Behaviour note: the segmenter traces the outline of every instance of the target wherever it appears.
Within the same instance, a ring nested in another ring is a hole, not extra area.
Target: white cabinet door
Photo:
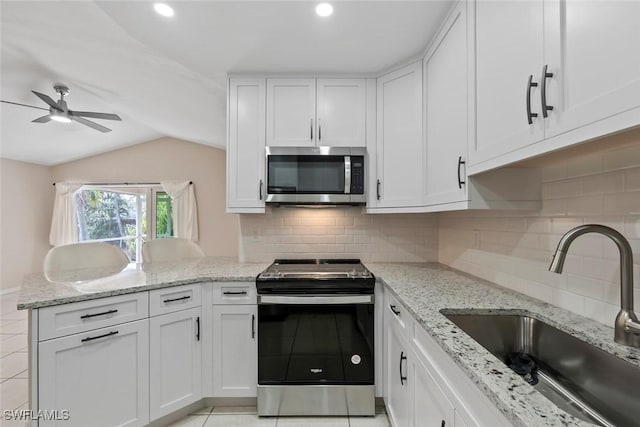
[[[150,334],[150,358],[149,362],[150,378],[150,417],[152,421],[198,400],[202,397],[202,378],[201,373],[202,353],[201,336],[202,332],[200,327],[201,307],[190,309],[153,317],[149,320]]]
[[[467,158],[467,144],[468,122],[467,118],[468,100],[467,35],[466,4],[462,3],[449,18],[433,49],[429,52],[424,62],[426,104],[426,147],[427,151],[426,168],[426,204],[430,205],[463,201],[467,199],[466,174],[464,164]]]
[[[401,69],[378,78],[377,85],[377,186],[370,190],[377,195],[377,207],[407,207],[422,205],[424,158],[422,135],[422,60]]]
[[[404,339],[396,329],[385,320],[386,344],[385,365],[386,399],[387,412],[394,426],[399,427],[409,426],[410,419],[410,415],[409,411],[411,406],[410,401],[411,396],[408,384],[408,370],[407,355],[408,347]]]
[[[640,106],[640,2],[615,0],[607,1],[545,0],[545,62],[538,65],[536,78],[541,79],[543,64],[548,65],[548,72],[554,74],[546,80],[547,103],[554,107],[545,121],[547,127],[546,137],[554,136]],[[640,124],[640,114],[638,112],[636,124]]]
[[[364,147],[366,139],[366,84],[364,79],[317,79],[317,146],[328,146]]]
[[[316,79],[277,79],[267,79],[266,136],[266,146],[316,146],[317,135],[315,118],[316,100]]]
[[[213,373],[214,397],[256,397],[257,391],[257,305],[213,305]]]
[[[543,63],[543,1],[482,1],[476,2],[475,20],[476,30],[476,140],[470,151],[470,163],[475,164],[499,156],[539,141],[544,138],[544,122],[540,109],[540,70]],[[538,116],[531,119],[532,124],[528,124],[527,109],[527,90],[529,77],[538,86],[530,88],[530,101],[531,113]]]
[[[443,427],[454,425],[454,406],[450,403],[445,394],[440,388],[427,368],[418,358],[414,353],[411,352],[409,380],[413,393],[411,417],[411,426],[416,427],[426,426]]]
[[[264,198],[265,136],[265,79],[238,79],[234,78],[229,80],[228,142],[227,147],[227,210],[237,213],[264,212]]]
[[[38,346],[38,407],[42,410],[68,410],[69,420],[57,421],[40,420],[40,426],[56,425],[73,426],[143,426],[149,422],[149,339],[148,320],[146,319],[41,342]]]

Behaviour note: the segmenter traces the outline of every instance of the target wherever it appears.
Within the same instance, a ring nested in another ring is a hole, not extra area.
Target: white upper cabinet
[[[316,128],[316,83],[315,79],[287,79],[276,78],[267,80],[267,111],[266,140],[267,146],[316,146],[317,135]]]
[[[264,212],[264,199],[265,135],[265,79],[230,78],[229,83],[227,165],[227,211],[235,213],[257,213]]]
[[[267,80],[267,107],[266,142],[268,146],[365,146],[366,124],[366,84],[364,79],[296,79],[274,78]]]
[[[317,145],[326,146],[364,147],[366,131],[366,85],[364,79],[317,79]]]
[[[640,3],[636,1],[613,0],[609,1],[557,0],[512,1],[474,1],[476,33],[476,140],[470,151],[470,173],[474,174],[640,125],[640,56],[638,52],[640,36]]]
[[[463,201],[467,199],[465,162],[467,157],[468,100],[467,34],[466,5],[461,3],[449,18],[443,30],[424,60],[426,151],[426,205]]]
[[[543,61],[543,1],[477,1],[475,5],[476,45],[476,139],[470,150],[470,162],[478,163],[542,140],[544,136],[544,126],[540,109],[540,72]]]
[[[423,201],[423,166],[424,156],[422,134],[422,60],[380,77],[377,81],[377,146],[376,185],[371,191],[376,195],[374,207],[387,208],[420,206]]]
[[[547,104],[554,107],[548,114],[546,136],[548,138],[609,117],[640,107],[640,1],[576,1],[544,0],[545,38],[545,63],[548,73],[553,73],[546,79],[546,90]],[[538,79],[542,79],[542,65],[538,65]],[[640,112],[636,111],[636,119],[640,122]]]

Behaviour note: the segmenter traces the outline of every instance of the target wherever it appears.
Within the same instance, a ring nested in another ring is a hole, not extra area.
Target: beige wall
[[[198,209],[200,244],[207,255],[218,256],[238,256],[238,222],[237,215],[225,213],[226,188],[225,171],[225,154],[223,150],[170,138],[162,138],[156,140],[51,167],[53,181],[108,182],[159,182],[163,180],[190,180],[194,183]]]
[[[365,261],[414,262],[437,261],[438,241],[437,214],[373,215],[363,214],[361,208],[351,207],[339,208],[316,209],[304,208],[268,208],[265,215],[240,215],[240,259],[246,261],[271,261],[276,258],[359,258]]]
[[[0,249],[0,292],[19,287],[25,274],[42,270],[42,262],[49,248],[48,240],[54,195],[50,167],[42,166],[5,159],[0,159],[0,187],[1,191],[0,202]]]
[[[592,234],[578,238],[570,248],[563,274],[559,275],[548,272],[548,267],[559,240],[566,231],[580,224],[597,223],[608,225],[619,231],[629,239],[635,255],[634,272],[636,280],[635,294],[636,308],[640,302],[640,289],[638,285],[640,254],[640,136],[633,145],[598,153],[575,156],[556,162],[543,168],[543,201],[541,212],[509,212],[489,211],[442,213],[439,219],[439,258],[441,262],[542,300],[586,316],[611,326],[619,309],[619,256],[617,247],[607,238]],[[610,140],[601,140],[601,147],[607,147]]]

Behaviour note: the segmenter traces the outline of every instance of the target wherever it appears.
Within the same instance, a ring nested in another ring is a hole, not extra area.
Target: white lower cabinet
[[[410,410],[409,406],[411,399],[409,387],[407,385],[407,364],[406,362],[408,346],[400,331],[395,327],[385,322],[386,345],[385,360],[385,370],[386,392],[385,398],[388,416],[394,427],[402,427],[409,426]]]
[[[255,397],[257,393],[257,308],[255,304],[250,305],[234,304],[213,305],[213,389],[214,397]]]
[[[153,317],[149,320],[150,336],[149,342],[150,350],[149,368],[150,372],[150,420],[154,420],[201,399],[202,395],[202,373],[201,308],[198,307]]]
[[[149,422],[149,349],[148,345],[149,333],[149,320],[145,319],[44,341],[38,344],[38,380],[39,394],[38,409],[42,411],[49,410],[68,411],[69,420],[49,421],[40,419],[39,426],[59,425],[70,426],[143,426]]]
[[[409,387],[413,393],[411,417],[411,425],[416,427],[425,426],[444,427],[458,425],[455,421],[455,411],[454,406],[450,403],[445,394],[440,388],[436,381],[427,368],[421,361],[414,351],[409,351]]]
[[[444,351],[410,315],[408,310],[395,299],[386,299],[385,306],[392,302],[393,310],[385,310],[384,326],[385,334],[385,352],[384,377],[386,382],[385,401],[389,418],[394,427],[421,427],[425,426],[442,427],[454,426],[458,427],[511,426],[509,422]],[[398,320],[400,317],[404,323],[404,328]]]

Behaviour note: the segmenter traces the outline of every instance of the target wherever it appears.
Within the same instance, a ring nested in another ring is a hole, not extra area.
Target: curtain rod
[[[161,183],[157,182],[144,182],[146,183],[140,182],[132,183],[128,182],[125,182],[121,183],[85,183],[82,185],[93,186],[130,186],[157,185],[161,185]],[[191,186],[194,183],[191,181],[188,182]],[[54,186],[56,185],[55,181],[52,185]]]

